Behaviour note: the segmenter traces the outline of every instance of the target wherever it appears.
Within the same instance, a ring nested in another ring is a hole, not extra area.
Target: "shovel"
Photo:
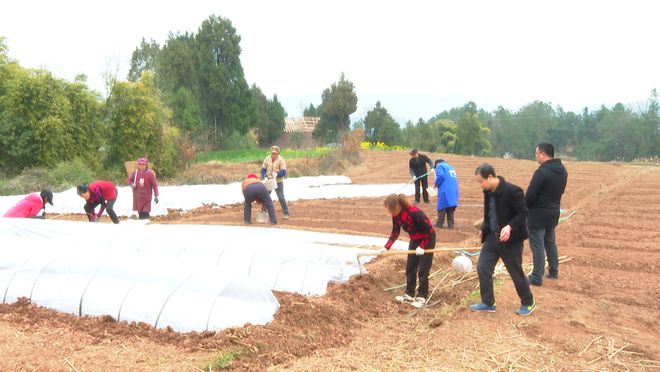
[[[369,256],[404,255],[414,254],[417,252],[414,250],[393,250],[395,251],[376,252],[372,252],[358,253],[356,257],[360,271],[361,276],[363,272],[362,264],[360,260],[361,257]],[[454,248],[442,247],[443,248],[429,249],[425,250],[425,253],[448,252],[465,251],[480,251],[482,247],[458,247]]]

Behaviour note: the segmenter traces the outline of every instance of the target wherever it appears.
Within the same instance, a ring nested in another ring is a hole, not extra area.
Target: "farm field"
[[[560,266],[560,280],[545,280],[542,287],[532,287],[539,308],[529,317],[518,317],[514,312],[519,304],[513,285],[505,273],[496,282],[497,313],[490,314],[472,313],[466,307],[474,300],[475,280],[450,273],[451,256],[435,254],[430,288],[435,289],[428,307],[420,310],[393,301],[404,279],[405,259],[399,255],[379,258],[366,265],[369,274],[353,277],[347,284],[332,284],[324,297],[308,297],[287,293],[275,293],[282,306],[272,322],[265,326],[247,326],[216,333],[180,333],[154,329],[148,325],[117,322],[110,318],[81,318],[38,307],[25,301],[0,306],[0,370],[218,370],[222,367],[239,370],[462,370],[475,369],[660,370],[660,304],[660,226],[660,167],[629,164],[565,162],[570,177],[561,207],[575,213],[557,228],[557,241],[560,253],[567,261]],[[277,227],[382,237],[385,244],[392,225],[380,198],[346,198],[290,202],[291,219],[279,219]],[[534,161],[442,155],[458,171],[461,196],[455,230],[438,230],[438,246],[467,247],[478,245],[478,231],[472,224],[481,217],[483,198],[479,186],[471,180],[476,165],[490,161],[500,175],[525,189],[537,165]],[[359,184],[408,182],[407,152],[362,151],[362,163],[343,173]],[[233,205],[220,208],[205,207],[185,213],[172,213],[151,223],[176,224],[242,224],[242,205]],[[254,163],[232,167],[231,172],[254,172]],[[420,204],[430,217],[435,216],[435,197],[430,204]],[[532,262],[528,248],[523,262]],[[224,171],[215,164],[214,172]],[[83,216],[64,216],[83,220]],[[432,160],[441,155],[429,154]]]

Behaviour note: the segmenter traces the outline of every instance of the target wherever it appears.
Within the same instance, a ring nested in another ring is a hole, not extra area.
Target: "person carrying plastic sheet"
[[[129,176],[128,181],[133,190],[133,210],[138,212],[139,219],[149,219],[151,210],[152,192],[154,197],[153,200],[157,205],[159,201],[159,195],[157,179],[154,171],[148,168],[148,159],[144,157],[137,159],[137,169]]]
[[[44,188],[39,195],[35,193],[30,194],[21,200],[4,214],[4,218],[38,218],[45,219],[46,215],[45,209],[47,203],[53,205],[53,194],[51,190]],[[45,210],[42,215],[38,215],[41,210]]]
[[[113,208],[118,195],[117,189],[113,183],[109,181],[97,180],[88,185],[84,184],[77,186],[77,192],[86,202],[84,209],[90,222],[97,222],[100,218],[105,210],[106,210],[113,223],[118,224],[119,220]],[[101,206],[97,215],[95,213],[95,208],[99,205]]]
[[[459,192],[459,188],[455,169],[443,159],[440,158],[435,161],[435,176],[434,187],[437,188],[437,221],[434,227],[443,228],[446,214],[447,220],[447,229],[454,229],[454,213],[458,204]]]
[[[560,159],[554,159],[554,146],[549,143],[539,143],[535,150],[536,160],[540,165],[534,173],[526,192],[525,199],[529,211],[528,222],[530,239],[529,243],[533,256],[533,270],[528,279],[531,285],[541,286],[545,267],[546,252],[549,270],[546,277],[550,279],[558,279],[558,252],[555,237],[555,229],[559,221],[561,197],[565,190],[568,176],[567,171]]]
[[[411,302],[412,306],[419,308],[425,304],[428,297],[429,276],[433,259],[433,253],[425,253],[424,249],[431,249],[435,248],[436,236],[435,231],[430,220],[422,210],[412,204],[404,194],[390,194],[384,201],[384,206],[391,215],[393,227],[389,239],[385,245],[385,249],[389,250],[398,237],[402,228],[409,234],[410,240],[408,249],[416,252],[407,256],[406,271],[406,284],[405,295],[395,297],[398,302]],[[419,277],[419,287],[415,296],[417,277]]]
[[[261,170],[261,179],[275,179],[277,183],[276,193],[282,210],[284,219],[288,219],[290,215],[287,202],[284,195],[283,179],[287,176],[285,159],[280,156],[280,148],[277,146],[270,146],[270,155],[264,159]]]
[[[515,313],[525,316],[529,315],[534,311],[536,304],[528,282],[522,267],[523,242],[527,239],[528,235],[526,220],[528,211],[525,203],[524,194],[521,188],[508,182],[502,176],[496,176],[495,170],[491,164],[481,164],[475,171],[475,180],[484,191],[484,213],[481,234],[482,247],[477,265],[481,298],[482,302],[469,306],[473,311],[488,312],[495,312],[496,308],[493,287],[493,272],[500,257],[512,279],[521,302],[521,306]]]
[[[252,203],[255,202],[263,208],[265,207],[268,212],[271,225],[277,224],[276,215],[274,205],[269,192],[264,184],[258,180],[257,175],[253,173],[247,175],[246,179],[242,183],[242,191],[244,198],[244,224],[251,224],[251,217]]]
[[[432,170],[433,164],[428,156],[419,153],[417,149],[413,148],[409,153],[411,157],[409,161],[409,171],[411,176],[415,183],[415,204],[420,203],[420,188],[421,188],[423,199],[425,203],[429,203],[429,195],[427,190],[428,186],[428,172],[426,166],[427,163]]]

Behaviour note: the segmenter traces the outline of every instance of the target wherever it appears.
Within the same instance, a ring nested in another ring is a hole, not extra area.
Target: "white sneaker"
[[[426,303],[426,299],[422,297],[416,297],[412,303],[411,302],[411,306],[412,306],[419,309],[420,308],[422,308]]]
[[[404,303],[407,302],[413,302],[415,299],[411,296],[407,294],[403,294],[405,295],[396,296],[395,299],[396,301]]]

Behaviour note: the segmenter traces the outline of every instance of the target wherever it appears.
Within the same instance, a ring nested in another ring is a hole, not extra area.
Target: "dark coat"
[[[550,159],[541,164],[534,173],[527,190],[525,197],[527,206],[529,211],[528,220],[529,229],[548,228],[557,226],[560,213],[560,205],[562,194],[564,193],[568,177],[567,172],[560,159]]]
[[[509,240],[503,244],[508,245],[512,245],[521,243],[528,238],[528,233],[526,220],[528,212],[525,202],[523,190],[519,187],[506,181],[503,177],[499,176],[500,182],[495,191],[496,209],[499,226],[498,233],[506,224],[512,227]],[[482,225],[482,244],[486,239],[487,235],[491,232],[488,226],[488,214],[490,203],[487,191],[484,191],[484,222]]]
[[[409,169],[412,176],[419,177],[423,175],[428,173],[426,165],[427,163],[431,169],[435,168],[429,157],[425,155],[420,153],[417,157],[411,157],[409,161]]]

